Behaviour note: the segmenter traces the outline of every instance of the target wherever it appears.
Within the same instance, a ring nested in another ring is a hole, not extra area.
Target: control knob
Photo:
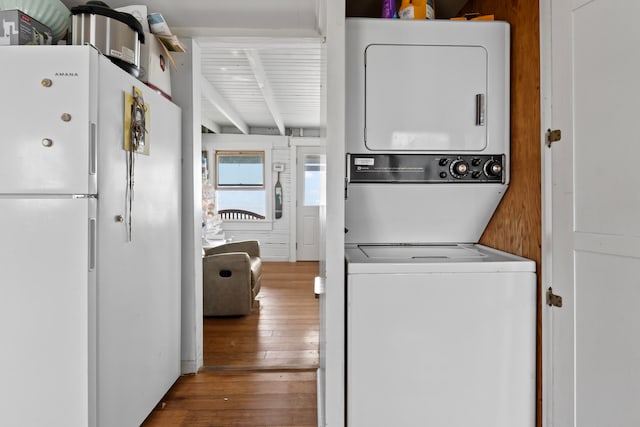
[[[450,172],[453,177],[457,178],[461,178],[465,176],[469,171],[469,165],[465,160],[459,159],[452,162],[450,166]]]
[[[486,175],[490,177],[497,177],[501,176],[503,169],[502,164],[497,161],[493,160],[489,160],[485,165],[484,170]]]

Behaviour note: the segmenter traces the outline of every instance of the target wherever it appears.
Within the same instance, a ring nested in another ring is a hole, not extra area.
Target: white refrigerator
[[[151,90],[88,46],[0,46],[0,274],[0,426],[77,426],[124,427],[139,426],[180,375],[180,225],[181,111],[177,106]],[[129,113],[125,98],[135,87],[140,90],[146,109],[144,145],[149,153],[130,153],[124,149],[125,118]]]

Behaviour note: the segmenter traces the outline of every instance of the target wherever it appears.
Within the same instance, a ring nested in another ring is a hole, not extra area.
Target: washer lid
[[[447,260],[480,260],[489,256],[473,247],[458,245],[437,246],[431,245],[358,245],[358,247],[368,259],[375,260],[404,260],[427,261],[434,260],[438,261]]]
[[[365,244],[347,246],[345,251],[348,263],[348,274],[361,273],[380,273],[385,274],[396,273],[449,272],[504,272],[508,271],[535,272],[535,262],[521,257],[476,244],[434,245],[374,245]]]

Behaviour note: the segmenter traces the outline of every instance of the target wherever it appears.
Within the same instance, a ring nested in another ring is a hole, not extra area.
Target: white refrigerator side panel
[[[82,427],[88,425],[90,401],[94,397],[89,336],[91,335],[89,317],[93,283],[89,269],[89,226],[88,209],[90,202],[86,199],[60,198],[56,199],[10,198],[0,198],[0,235],[3,242],[0,246],[0,339],[2,346],[0,353],[0,424],[7,426],[37,427],[48,426]]]
[[[535,420],[535,273],[514,273],[358,274],[348,276],[347,344],[347,426],[352,427],[383,427],[394,426],[413,427],[436,426],[461,427],[534,427]]]
[[[0,91],[2,98],[0,105],[0,117],[2,132],[0,143],[0,193],[59,194],[90,194],[95,192],[90,185],[90,162],[93,153],[91,149],[90,126],[95,109],[89,106],[92,87],[90,83],[96,77],[90,73],[91,63],[97,57],[90,47],[82,46],[31,46],[27,49],[10,46],[0,48]]]
[[[139,426],[180,375],[181,240],[180,235],[181,184],[180,155],[181,116],[179,108],[118,68],[104,58],[100,58],[99,115],[99,174],[98,179],[99,207],[98,302],[98,351],[100,363],[98,373],[98,418],[100,427]],[[150,155],[135,155],[131,242],[127,240],[126,223],[116,221],[118,215],[125,216],[125,196],[127,169],[123,140],[124,95],[131,92],[134,85],[143,91],[151,118],[147,124]]]

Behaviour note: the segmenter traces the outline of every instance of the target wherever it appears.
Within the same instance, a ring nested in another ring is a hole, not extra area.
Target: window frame
[[[269,198],[269,187],[270,181],[267,172],[267,168],[271,169],[270,164],[269,148],[253,148],[239,149],[237,148],[229,149],[221,147],[218,149],[214,150],[213,174],[215,182],[214,185],[217,193],[223,191],[261,191],[264,193],[265,219],[254,219],[250,220],[234,219],[223,220],[223,224],[235,224],[235,226],[243,224],[258,224],[271,223],[272,219],[271,206]],[[219,169],[218,162],[220,157],[228,154],[259,155],[262,159],[263,165],[262,178],[263,184],[260,186],[257,185],[249,186],[244,185],[240,186],[226,185],[220,186],[218,183],[218,175]],[[218,207],[218,199],[216,203]]]
[[[215,156],[215,186],[216,190],[266,190],[267,173],[266,150],[216,150],[214,154]],[[244,185],[231,185],[219,184],[219,161],[220,157],[224,157],[226,156],[235,156],[239,157],[243,156],[250,157],[260,157],[262,160],[262,185],[257,185],[250,184]]]

